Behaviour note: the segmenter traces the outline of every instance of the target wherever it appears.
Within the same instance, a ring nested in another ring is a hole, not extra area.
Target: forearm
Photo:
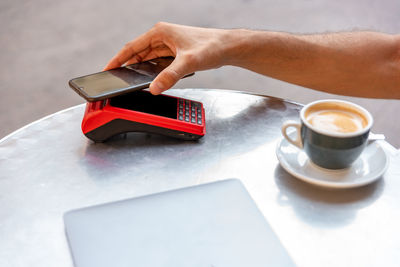
[[[172,87],[179,79],[192,72],[220,67],[224,65],[232,65],[242,67],[280,80],[329,93],[364,97],[387,98],[393,98],[400,99],[400,36],[369,32],[361,32],[309,35],[299,35],[275,32],[242,30],[228,30],[201,28],[160,22],[147,32],[126,44],[108,63],[104,70],[115,68],[125,64],[131,64],[159,57],[172,56],[176,57],[173,63],[160,73],[150,85],[151,93],[158,94]]]
[[[224,59],[224,64],[242,67],[273,78],[310,88],[335,94],[349,95],[353,96],[383,98],[395,98],[400,99],[400,40],[399,36],[370,32],[337,33],[333,34],[309,35],[296,35],[284,33],[241,30],[231,30],[227,38],[230,43],[227,47]]]

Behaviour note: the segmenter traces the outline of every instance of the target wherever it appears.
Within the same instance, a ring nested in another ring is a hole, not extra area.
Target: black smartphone
[[[164,57],[129,65],[106,71],[96,73],[72,79],[69,82],[69,86],[77,92],[81,96],[89,102],[92,102],[102,100],[141,89],[148,88],[150,84],[162,70],[171,64],[174,59],[173,57]],[[187,77],[193,75],[194,73],[184,76]]]

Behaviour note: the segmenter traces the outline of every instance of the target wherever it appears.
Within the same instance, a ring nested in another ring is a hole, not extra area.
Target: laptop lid
[[[269,266],[294,266],[292,261],[250,196],[240,181],[236,179],[222,181],[145,196],[81,209],[68,212],[64,215],[64,220],[68,239],[74,262],[76,267],[99,267],[108,266],[119,267],[136,266],[141,267],[150,266],[154,267],[161,266],[171,267],[190,266],[218,267]]]

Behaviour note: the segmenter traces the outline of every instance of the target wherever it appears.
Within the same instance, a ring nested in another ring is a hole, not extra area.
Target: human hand
[[[107,70],[119,67],[124,64],[133,64],[138,62],[147,61],[155,58],[171,56],[175,57],[174,61],[156,77],[149,87],[152,94],[158,94],[170,88],[181,79],[184,75],[197,71],[215,68],[224,65],[226,39],[228,30],[200,28],[159,22],[151,29],[137,38],[129,42],[109,61],[104,70]]]

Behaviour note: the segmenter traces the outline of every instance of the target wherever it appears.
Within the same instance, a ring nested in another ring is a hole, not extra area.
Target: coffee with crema
[[[306,111],[305,116],[306,121],[311,124],[315,128],[326,132],[341,133],[350,133],[357,132],[365,128],[368,124],[366,117],[361,112],[356,109],[351,107],[344,104],[328,103],[321,103],[316,105],[312,106]]]
[[[370,113],[362,107],[356,104],[341,100],[329,99],[327,100],[321,100],[310,103],[302,108],[300,112],[300,122],[290,121],[286,121],[283,125],[281,130],[284,137],[287,141],[305,153],[311,162],[320,167],[330,169],[342,169],[350,167],[359,157],[368,144],[369,133],[373,123],[373,119]],[[295,129],[289,133],[288,128]]]

